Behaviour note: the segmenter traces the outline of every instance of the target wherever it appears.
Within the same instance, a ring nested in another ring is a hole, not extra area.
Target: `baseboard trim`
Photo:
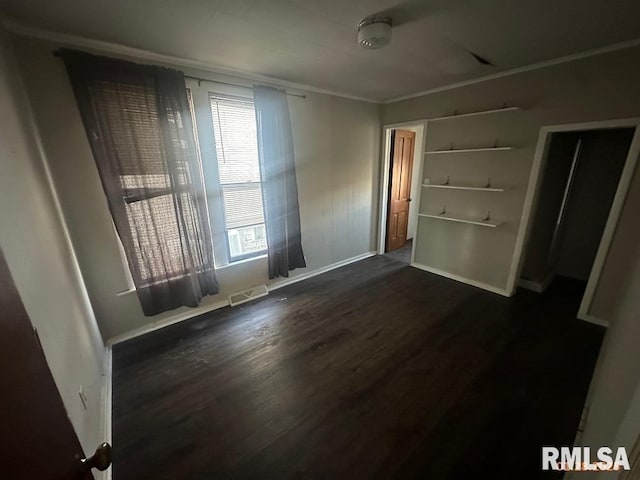
[[[114,345],[152,332],[189,319],[218,309],[223,308],[229,305],[228,298],[209,305],[198,307],[171,317],[148,324],[125,333],[111,338],[107,341],[107,345]]]
[[[267,286],[269,291],[275,290],[322,274],[330,271],[377,255],[376,251],[371,251],[363,254],[340,261],[315,270],[281,280]]]
[[[111,338],[107,341],[107,345],[111,346],[152,332],[166,327],[230,305],[227,299],[209,305],[198,307],[162,320],[154,322],[117,336]],[[323,267],[275,282],[267,286],[268,291],[276,290],[283,287],[327,272],[341,267],[370,257],[376,255],[376,252],[371,251],[363,254],[340,261]]]
[[[484,283],[473,280],[447,272],[414,262],[411,265],[411,266],[437,275],[472,286],[503,296],[508,297],[513,296],[512,292]]]
[[[526,289],[537,293],[541,293],[544,291],[543,284],[543,283],[530,280],[523,279],[519,279],[517,285],[518,287]]]
[[[106,344],[103,368],[101,391],[101,424],[100,426],[102,441],[107,442],[112,446],[112,347]],[[100,479],[104,480],[112,480],[112,466],[105,471],[101,473]]]
[[[550,274],[541,282],[537,282],[532,280],[520,279],[518,281],[518,286],[538,293],[543,293],[548,287],[551,283],[555,277],[555,274]]]
[[[601,319],[591,315],[582,315],[578,314],[577,318],[584,321],[601,326],[607,328],[611,325],[610,324],[609,321]]]

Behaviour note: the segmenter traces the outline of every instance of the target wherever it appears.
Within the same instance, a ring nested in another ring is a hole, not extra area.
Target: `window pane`
[[[155,174],[167,175],[160,130],[160,123],[156,110],[156,100],[154,91],[140,86],[132,85],[115,85],[110,82],[101,82],[95,93],[100,102],[100,113],[109,120],[111,147],[117,152],[119,175]],[[190,183],[188,161],[188,148],[185,142],[178,138],[173,138],[176,151],[181,155],[177,160],[179,172],[179,183]],[[184,128],[180,113],[169,113],[168,121],[175,125],[177,131]]]
[[[254,107],[253,102],[244,100],[211,96],[210,99],[220,180],[220,184],[251,182],[260,182],[257,146],[257,132]]]
[[[222,185],[225,216],[225,228],[228,229],[264,223],[261,186],[260,182],[244,184]]]
[[[165,195],[127,204],[127,214],[132,230],[137,233],[133,238],[137,258],[135,260],[146,285],[152,284],[157,278],[178,277],[183,274],[186,268],[182,252],[182,243],[184,238],[195,238],[197,226],[197,220],[192,210],[185,210],[183,213],[185,221],[182,225],[185,235],[181,235],[175,214],[174,195]],[[159,251],[163,260],[161,264],[152,260],[158,257]],[[185,204],[188,200],[188,195],[182,193]]]
[[[199,175],[191,161],[191,151],[184,137],[192,132],[181,132],[186,126],[179,112],[168,113],[172,132],[169,137],[161,132],[155,88],[127,83],[97,82],[91,91],[103,122],[107,122],[110,132],[109,136],[115,159],[108,175],[118,175],[126,216],[120,223],[114,216],[132,274],[139,287],[151,285],[155,282],[184,275],[191,267],[185,264],[183,253],[188,238],[195,239],[201,228],[194,200],[190,192],[193,181],[192,174]],[[173,143],[176,165],[169,173],[165,156],[163,137],[170,138]],[[175,199],[180,198],[184,222],[178,225]]]
[[[219,176],[222,194],[225,226],[231,259],[250,256],[266,250],[266,241],[257,144],[257,131],[253,101],[247,99],[209,94]]]
[[[267,246],[266,239],[265,225],[261,224],[243,228],[231,229],[227,231],[229,245],[230,255],[232,259],[266,251]]]

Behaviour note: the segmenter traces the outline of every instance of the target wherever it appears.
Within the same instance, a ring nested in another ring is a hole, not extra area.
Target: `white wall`
[[[626,288],[616,299],[610,320],[611,326],[607,332],[590,389],[588,411],[584,431],[579,441],[579,445],[592,446],[624,446],[630,456],[640,431],[638,420],[640,411],[639,397],[640,387],[640,348],[640,295],[640,228],[633,235],[633,244],[627,254],[627,266],[624,279]],[[640,205],[640,189],[636,187],[630,195],[629,201],[633,201],[636,206]],[[593,478],[584,472],[566,476],[570,479]],[[615,474],[602,474],[600,478],[616,478]]]
[[[105,350],[64,230],[47,177],[29,105],[8,36],[0,29],[0,244],[27,312],[39,335],[47,361],[73,426],[86,453],[91,454],[103,438],[100,430],[102,417],[101,398],[102,371]],[[78,395],[79,386],[83,384],[88,400],[88,410],[84,410]]]
[[[448,121],[428,123],[427,149],[446,148],[452,141],[457,148],[490,145],[497,137],[501,145],[514,145],[517,149],[507,152],[482,154],[426,156],[424,176],[439,182],[448,174],[452,180],[482,183],[490,175],[494,184],[509,187],[504,194],[457,192],[431,192],[423,197],[422,209],[441,208],[444,202],[453,214],[483,215],[489,208],[493,217],[508,222],[504,226],[494,229],[455,224],[434,220],[420,221],[415,261],[500,289],[506,288],[522,213],[525,194],[539,131],[541,126],[630,117],[640,115],[640,48],[635,47],[434,93],[385,105],[383,111],[384,123],[402,122],[451,114],[455,110],[466,112],[498,107],[505,103],[523,107],[524,111]],[[624,251],[618,256],[616,249],[625,247],[625,242],[615,242],[638,227],[624,220],[632,206],[627,202],[603,271],[601,285],[606,281],[608,289],[605,295],[600,286],[596,291],[590,314],[606,320],[613,320],[611,307],[625,287],[621,273],[625,271]],[[636,172],[632,181],[632,188],[640,187],[640,174]]]
[[[307,99],[290,97],[289,102],[293,126],[302,228],[302,237],[308,268],[293,271],[292,275],[299,275],[374,250],[376,246],[380,137],[380,105],[320,94],[307,92]],[[90,297],[103,335],[109,338],[186,313],[190,309],[180,309],[153,317],[144,317],[135,294],[115,295],[129,288],[104,195],[63,63],[50,52],[60,45],[19,37],[16,39],[20,63],[55,183]],[[229,293],[263,283],[268,283],[266,259],[262,258],[220,269],[217,273],[221,289],[220,294],[205,298],[201,306],[206,309],[226,300]],[[213,74],[185,69],[187,74],[208,78],[222,78]]]
[[[624,268],[619,269],[618,280],[624,286],[615,292],[606,285],[612,282],[604,277],[607,297],[600,300],[611,313],[607,318],[611,324],[604,341],[595,375],[591,386],[589,419],[583,438],[584,442],[612,440],[623,417],[635,390],[640,384],[640,294],[640,227],[638,223],[638,209],[640,205],[640,182],[636,179],[628,194],[626,207],[620,220],[616,237],[612,243],[610,255],[616,255],[616,261],[624,262]]]

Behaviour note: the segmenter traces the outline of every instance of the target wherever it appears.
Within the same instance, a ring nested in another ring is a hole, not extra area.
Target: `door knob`
[[[97,448],[94,454],[90,457],[81,459],[80,462],[82,466],[86,471],[90,471],[92,468],[96,468],[97,470],[102,471],[108,469],[111,464],[111,452],[112,448],[109,443],[104,442]]]

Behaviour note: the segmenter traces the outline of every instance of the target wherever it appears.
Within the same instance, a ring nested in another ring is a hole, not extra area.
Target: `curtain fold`
[[[254,91],[254,99],[257,127],[259,161],[261,173],[265,222],[268,248],[268,272],[271,279],[281,276],[288,277],[290,270],[307,267],[301,243],[301,230],[292,133],[290,115],[285,91],[263,86],[255,86]]]
[[[71,50],[61,50],[114,222],[123,246],[144,314],[152,315],[182,306],[197,306],[203,296],[218,293],[201,161],[198,156],[188,98],[183,73],[171,69],[122,61]]]

